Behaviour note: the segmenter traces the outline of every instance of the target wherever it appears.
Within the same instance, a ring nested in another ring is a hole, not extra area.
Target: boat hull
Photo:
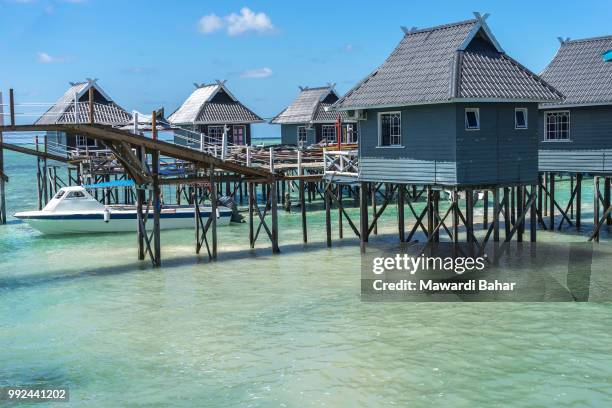
[[[44,210],[34,212],[24,212],[15,214],[15,217],[27,223],[33,228],[47,235],[82,234],[97,233],[132,232],[137,231],[137,219],[135,211],[111,211],[107,221],[105,221],[105,212],[62,214],[45,214]],[[191,210],[168,211],[163,209],[160,216],[160,230],[194,228],[194,212],[192,207]],[[231,209],[218,208],[217,225],[222,226],[229,225],[232,215]],[[210,214],[210,208],[201,208],[200,217],[205,220]],[[148,223],[153,221],[153,215],[151,212],[148,217]]]

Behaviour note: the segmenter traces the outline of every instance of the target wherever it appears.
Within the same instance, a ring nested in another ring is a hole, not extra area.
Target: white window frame
[[[307,131],[306,126],[297,126],[296,130],[297,136],[297,142],[298,144],[302,143],[306,143],[307,139]],[[303,130],[303,139],[300,138],[300,130]]]
[[[524,130],[528,129],[528,108],[515,108],[514,118],[515,120],[515,130]],[[518,111],[522,111],[524,116],[525,125],[521,127],[522,126],[518,126],[517,119],[517,112],[520,112]]]
[[[207,135],[209,139],[212,143],[222,143],[223,138],[223,134],[225,130],[223,125],[209,125],[207,129]],[[218,139],[214,136],[212,134],[211,129],[220,129],[221,131]]]
[[[346,139],[344,142],[348,144],[352,144],[357,143],[356,125],[352,124],[347,124],[343,126],[346,130]]]
[[[568,110],[550,110],[548,111],[544,111],[544,137],[543,141],[553,143],[564,143],[571,142],[571,112]],[[550,139],[548,130],[549,114],[567,114],[567,138],[561,139]]]
[[[464,114],[465,128],[466,131],[479,131],[480,129],[480,123],[481,125],[480,119],[479,108],[465,108]],[[476,117],[477,126],[475,127],[469,127],[467,115],[469,111],[475,113]]]
[[[401,111],[389,111],[387,112],[379,112],[377,116],[378,122],[378,148],[402,148],[402,128]],[[394,135],[390,133],[389,140],[389,145],[382,145],[382,115],[398,115],[399,119],[399,134]],[[396,140],[393,139],[396,138]],[[393,142],[396,141],[396,143]]]
[[[325,125],[325,124],[321,126],[321,140],[325,140],[327,144],[328,143],[337,143],[336,125]],[[328,131],[331,129],[333,132],[333,138],[328,138],[326,134],[326,130]]]

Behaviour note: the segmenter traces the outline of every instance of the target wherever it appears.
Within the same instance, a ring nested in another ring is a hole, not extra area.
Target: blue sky
[[[577,38],[612,34],[612,3],[605,1],[381,1],[318,1],[288,2],[266,1],[191,1],[40,0],[0,0],[0,89],[15,88],[17,101],[52,102],[64,92],[69,81],[78,81],[87,77],[98,78],[102,87],[124,108],[147,112],[162,105],[170,113],[193,91],[193,82],[211,82],[216,79],[227,79],[229,88],[239,99],[262,117],[271,118],[294,98],[300,85],[317,86],[331,81],[342,94],[382,62],[402,38],[401,26],[422,28],[472,18],[472,10],[491,13],[488,23],[507,53],[534,71],[539,72],[553,56],[558,46],[557,36]],[[259,126],[255,131],[258,136],[273,136],[279,133],[275,126]]]

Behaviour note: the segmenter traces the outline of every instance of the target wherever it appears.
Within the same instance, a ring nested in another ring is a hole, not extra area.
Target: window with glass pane
[[[526,129],[528,128],[527,121],[527,109],[525,108],[516,108],[515,111],[515,129]]]
[[[355,128],[353,124],[347,124],[346,127],[346,143],[356,143],[357,141]]]
[[[328,143],[335,143],[336,141],[336,130],[335,125],[323,125],[322,128],[322,139],[326,141]]]
[[[554,141],[562,141],[570,139],[570,112],[568,111],[545,112],[545,140]]]
[[[214,143],[221,143],[222,141],[224,131],[224,127],[222,126],[209,126],[208,129],[208,134],[209,140],[213,142]]]
[[[297,129],[297,139],[298,143],[305,143],[307,139],[307,134],[306,127],[304,126],[298,126]]]
[[[465,111],[465,126],[466,130],[479,130],[480,126],[479,119],[479,109],[477,108],[466,108]]]
[[[393,112],[391,113],[381,113],[379,117],[380,125],[380,146],[397,146],[401,145],[401,114],[398,112]]]

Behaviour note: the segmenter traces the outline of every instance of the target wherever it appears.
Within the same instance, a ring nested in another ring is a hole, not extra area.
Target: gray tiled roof
[[[546,84],[537,76],[504,54],[482,18],[470,20],[425,29],[408,31],[395,49],[383,64],[359,83],[334,105],[338,109],[347,109],[447,102],[458,99],[469,98],[504,100],[504,99],[544,101],[560,99],[560,95],[550,86]],[[479,43],[486,42],[486,47]]]
[[[353,122],[356,120],[349,119],[347,111],[340,111],[332,110],[331,108],[333,104],[320,103],[317,107],[312,120],[313,123],[324,123],[335,122],[339,114],[343,122]]]
[[[225,124],[240,123],[247,123],[262,122],[261,118],[239,102],[231,103],[223,103],[209,102],[204,105],[197,118],[196,122],[203,123],[221,123]]]
[[[220,81],[214,84],[204,85],[199,86],[193,92],[177,110],[169,116],[168,121],[173,124],[196,124],[221,123],[225,124],[236,123],[255,123],[264,121],[261,118],[243,105],[228,91],[223,82]],[[214,101],[216,94],[222,90],[228,95],[228,99],[220,103]]]
[[[126,125],[131,119],[131,115],[113,102],[109,102],[108,104],[102,104],[96,103],[94,106],[94,121],[96,124],[115,125]],[[59,124],[76,123],[89,123],[89,104],[82,102],[78,104],[78,117],[75,119],[75,113],[74,104],[70,105],[67,109],[58,119],[55,123]]]
[[[78,123],[89,123],[89,109],[88,102],[82,102],[82,99],[92,86],[102,95],[102,101],[95,102],[94,117],[96,123],[115,125],[126,124],[132,116],[112,101],[97,84],[95,81],[86,81],[88,82],[73,83],[63,95],[56,101],[54,105],[43,114],[36,122],[36,124],[48,124],[75,123],[75,117],[74,113],[75,107],[74,101],[76,96],[78,108]]]
[[[330,112],[325,112],[323,108],[326,106],[331,106],[331,104],[323,104],[322,101],[331,94],[336,96],[335,92],[331,86],[324,86],[326,87],[302,88],[301,91],[291,104],[269,122],[276,124],[301,124],[315,122],[335,122],[338,113]]]
[[[605,104],[612,104],[612,62],[605,62],[601,54],[612,49],[612,36],[564,41],[552,61],[540,75],[544,79],[564,94],[566,98],[560,105]]]

